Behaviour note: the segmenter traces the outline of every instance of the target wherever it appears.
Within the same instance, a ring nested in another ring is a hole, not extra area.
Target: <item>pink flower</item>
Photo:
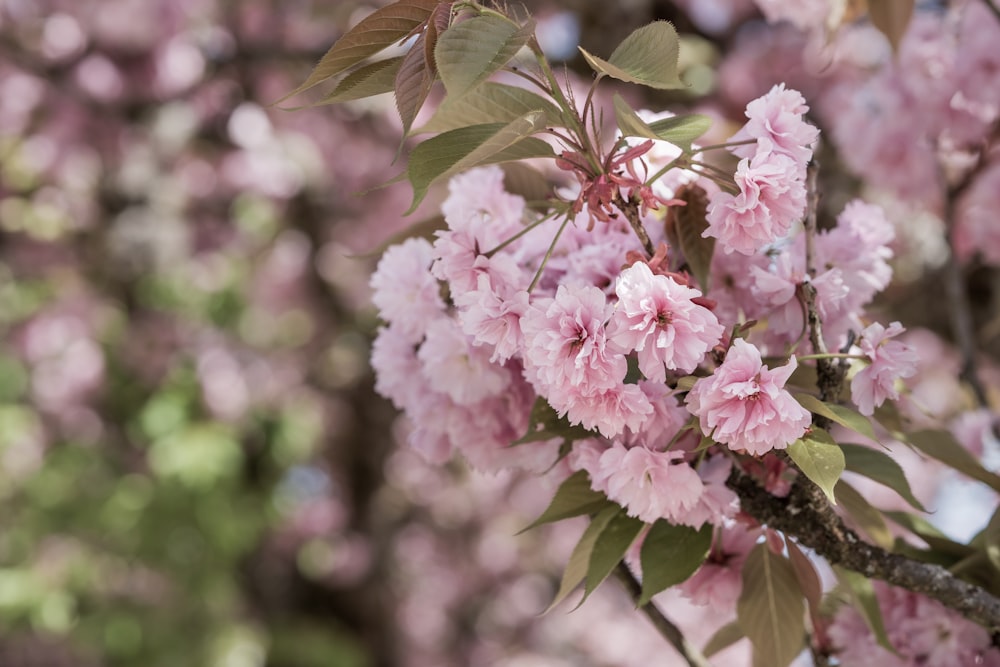
[[[638,431],[653,413],[653,408],[647,395],[637,385],[620,383],[613,388],[592,394],[585,394],[571,390],[567,391],[556,389],[550,391],[548,397],[550,404],[561,416],[565,415],[571,424],[580,425],[589,430],[596,430],[606,437],[611,438],[620,435],[627,429],[633,432]]]
[[[609,349],[605,326],[612,310],[601,290],[593,285],[574,288],[560,285],[555,297],[531,306],[520,320],[525,342],[525,365],[528,378],[546,394],[550,390],[586,394],[596,394],[615,387],[622,382],[627,370],[627,362],[619,350]]]
[[[686,398],[688,410],[699,418],[701,430],[717,442],[728,445],[732,450],[745,450],[751,454],[761,455],[773,449],[782,449],[803,435],[810,422],[810,413],[797,403],[783,387],[797,365],[794,356],[786,366],[771,370],[762,364],[759,350],[742,339],[736,339],[730,349],[724,362],[712,376],[698,380]]]
[[[750,102],[746,108],[747,123],[730,141],[758,140],[758,149],[751,145],[735,147],[732,152],[741,157],[748,158],[753,156],[763,144],[768,144],[768,149],[791,157],[800,168],[804,167],[812,157],[812,146],[818,138],[819,132],[817,128],[805,122],[802,117],[809,109],[802,94],[796,90],[786,89],[783,83],[774,86],[767,94]]]
[[[441,316],[428,327],[426,337],[417,354],[422,366],[423,376],[431,388],[449,395],[457,405],[470,405],[486,398],[499,395],[507,388],[511,380],[511,373],[502,366],[490,363],[487,350],[474,346],[455,320]]]
[[[430,322],[443,314],[445,306],[441,298],[438,283],[430,272],[432,257],[432,248],[425,239],[411,238],[386,250],[378,264],[377,268],[369,283],[374,291],[372,301],[379,309],[381,318],[393,324],[399,332],[414,342],[419,342]]]
[[[718,531],[708,558],[693,576],[679,586],[679,591],[696,605],[709,606],[720,613],[732,612],[742,590],[742,568],[747,556],[760,535],[760,529],[748,530],[741,524],[736,524],[729,528],[724,528]]]
[[[910,377],[916,374],[917,355],[910,347],[901,342],[888,340],[906,331],[898,322],[892,322],[887,330],[879,323],[874,323],[862,331],[858,344],[862,353],[869,359],[870,364],[856,373],[851,382],[851,392],[852,398],[861,413],[868,416],[872,415],[875,407],[879,406],[888,398],[895,400],[899,398],[899,394],[894,385],[898,379]]]
[[[717,192],[711,196],[708,208],[708,227],[702,236],[717,238],[723,250],[728,254],[734,251],[749,255],[785,236],[789,231],[793,222],[804,214],[806,202],[806,192],[800,168],[794,160],[786,155],[766,149],[766,140],[761,140],[761,149],[751,158],[741,159],[734,178],[741,193],[735,196],[726,192]]]
[[[725,329],[712,312],[691,300],[703,296],[699,290],[681,285],[668,276],[653,274],[646,262],[638,262],[621,272],[615,289],[619,301],[608,327],[608,334],[614,343],[624,349],[637,351],[639,368],[648,379],[660,382],[665,382],[667,369],[690,373],[698,366],[708,350],[718,343]]]
[[[459,310],[458,316],[464,332],[473,337],[474,344],[487,346],[493,349],[490,361],[502,363],[521,352],[524,342],[519,321],[528,308],[529,295],[524,286],[516,287],[519,283],[512,277],[496,271],[502,264],[493,263],[489,267],[494,271],[484,271],[477,276],[477,289],[452,295]],[[477,264],[486,258],[480,257]]]
[[[705,487],[698,475],[683,459],[684,453],[676,451],[664,452],[654,452],[641,447],[626,448],[622,443],[617,443],[602,454],[598,462],[598,469],[591,472],[594,487],[605,491],[609,498],[625,507],[628,514],[650,524],[661,517],[676,523],[683,515],[697,504]]]

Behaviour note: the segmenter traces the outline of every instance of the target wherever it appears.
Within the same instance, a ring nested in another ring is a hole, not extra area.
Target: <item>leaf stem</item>
[[[559,239],[567,224],[569,223],[571,216],[567,214],[555,235],[533,279],[527,289],[527,292],[530,294],[536,286],[540,279],[545,266],[549,260]]]
[[[692,149],[693,152],[703,152],[711,150],[723,149],[727,149],[744,145],[751,145],[757,143],[757,138],[748,140],[733,142],[729,142],[698,147],[696,151]]]
[[[525,235],[545,222],[555,217],[560,212],[558,211],[544,216],[526,226],[521,230],[490,250],[483,253],[482,254],[489,258],[512,243]]]

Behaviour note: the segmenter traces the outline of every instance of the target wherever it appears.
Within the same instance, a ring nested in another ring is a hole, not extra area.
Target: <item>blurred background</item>
[[[571,522],[514,536],[551,498],[551,482],[511,474],[479,475],[459,463],[432,468],[396,441],[401,428],[390,405],[375,394],[366,355],[378,323],[366,285],[381,244],[417,220],[401,218],[410,198],[405,184],[358,196],[387,177],[401,136],[390,95],[341,106],[285,110],[270,105],[300,82],[335,39],[382,3],[357,0],[0,0],[0,667],[364,667],[466,665],[671,665],[672,653],[612,584],[576,612],[537,616],[550,600],[581,525]],[[805,71],[800,54],[806,37],[789,25],[767,29],[750,1],[702,1],[528,2],[547,52],[581,72],[575,45],[605,56],[634,28],[656,18],[670,18],[685,36],[682,66],[690,91],[648,101],[692,105],[738,124],[745,103],[783,79],[812,95],[826,85]],[[933,218],[913,218],[913,281],[942,262],[942,243]],[[693,625],[706,611],[672,606]],[[693,630],[699,643],[713,628]]]

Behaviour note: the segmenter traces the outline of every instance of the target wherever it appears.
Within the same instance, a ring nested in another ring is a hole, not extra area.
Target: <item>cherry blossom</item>
[[[917,355],[913,349],[899,341],[889,340],[905,331],[899,322],[894,322],[887,328],[876,322],[864,329],[859,336],[858,343],[862,354],[866,356],[870,363],[855,374],[851,382],[851,395],[860,412],[865,415],[872,415],[875,407],[881,405],[887,398],[895,400],[899,398],[899,393],[895,385],[899,379],[913,376],[916,372]]]
[[[811,421],[810,413],[800,406],[783,387],[797,365],[794,356],[785,366],[772,370],[762,364],[759,349],[742,339],[736,339],[729,351],[724,362],[711,377],[699,379],[688,394],[686,399],[688,410],[698,417],[702,431],[718,442],[736,451],[744,450],[751,454],[761,455],[773,449],[783,449],[804,434]]]

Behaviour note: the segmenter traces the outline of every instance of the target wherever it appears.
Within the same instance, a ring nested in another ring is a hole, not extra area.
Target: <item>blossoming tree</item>
[[[393,91],[404,131],[411,137],[434,134],[413,147],[402,175],[414,189],[410,213],[422,206],[434,184],[448,182],[441,227],[430,237],[416,235],[386,250],[370,285],[383,323],[372,349],[378,389],[410,419],[409,444],[429,461],[442,463],[459,454],[478,470],[523,469],[562,480],[548,508],[531,526],[583,516],[590,522],[571,555],[553,606],[582,586],[585,598],[614,572],[689,665],[708,665],[713,653],[746,636],[756,665],[785,666],[805,652],[818,664],[1000,664],[993,637],[1000,628],[996,519],[966,543],[953,540],[932,528],[892,449],[905,446],[998,490],[1000,480],[905,388],[921,362],[900,321],[879,322],[871,305],[892,282],[896,229],[880,206],[853,198],[826,219],[820,210],[823,172],[817,154],[826,139],[809,119],[807,98],[780,80],[746,105],[743,125],[722,138],[707,114],[637,111],[621,93],[605,94],[609,79],[662,91],[685,88],[678,69],[679,35],[662,20],[634,31],[607,58],[581,50],[594,75],[588,86],[576,86],[552,69],[529,21],[474,2],[400,0],[375,11],[338,40],[294,95],[333,79],[324,102],[339,103]],[[947,113],[972,116],[959,137],[942,122],[898,128],[935,136],[950,218],[960,200],[965,212],[955,234],[960,254],[991,233],[982,201],[996,195],[986,184],[997,130],[997,72],[960,50],[993,85],[960,83],[937,93]],[[687,641],[652,598],[675,586],[686,598],[727,611],[732,619],[701,649]],[[907,174],[900,184],[885,163],[910,146],[879,135],[853,167],[864,176],[935,198]],[[869,1],[866,16],[899,48],[912,3]],[[822,112],[837,144],[855,147],[859,108],[842,114],[825,101]],[[953,11],[968,34],[999,33],[988,4],[971,2]],[[824,6],[805,18],[776,3],[760,3],[770,19],[836,27],[845,17]],[[873,482],[891,489],[910,505],[906,511],[879,509],[853,485]],[[899,111],[906,109],[907,43],[902,43],[899,68],[886,68]],[[989,400],[970,360],[963,375],[984,408]],[[420,113],[439,80],[445,96],[431,117]],[[398,42],[400,55],[371,59]],[[852,105],[845,85],[831,99]],[[885,104],[881,80],[868,91]],[[954,320],[968,317],[956,295]]]

